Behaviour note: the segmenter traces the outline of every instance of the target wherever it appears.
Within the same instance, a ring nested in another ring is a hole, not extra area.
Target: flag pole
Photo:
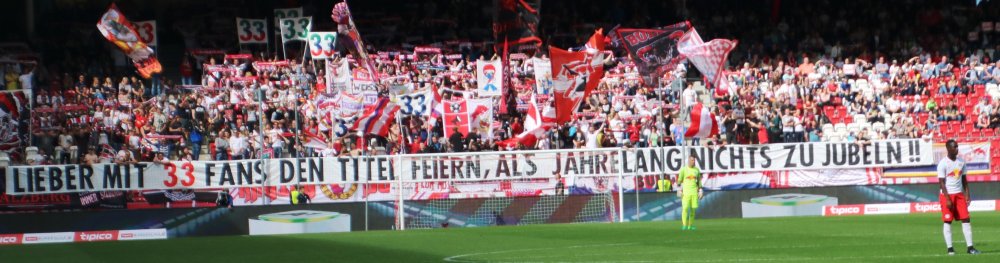
[[[402,123],[402,119],[398,111],[395,117],[396,117],[397,125],[400,131],[399,136],[401,137],[399,141],[400,141],[400,150],[398,154],[402,154],[406,152],[407,140],[406,141],[407,136],[403,136],[406,131],[403,126]]]
[[[266,94],[262,86],[258,85],[258,94],[257,98],[259,106],[257,110],[258,112],[258,118],[261,147],[261,153],[263,153],[266,146],[264,144],[264,105],[264,98]],[[264,180],[262,186],[262,193],[264,193],[264,204],[267,205],[271,203],[270,198],[267,198],[267,192],[269,184],[269,180]],[[265,170],[270,172],[270,163],[266,159],[262,158],[265,165]]]
[[[282,59],[287,59],[287,50],[284,45],[284,43],[283,41],[280,45],[282,50]],[[276,48],[277,50],[277,45]]]

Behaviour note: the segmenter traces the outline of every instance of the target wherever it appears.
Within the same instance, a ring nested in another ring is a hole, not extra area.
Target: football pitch
[[[652,222],[569,224],[365,232],[272,236],[241,236],[182,238],[154,241],[132,241],[74,244],[0,246],[0,262],[165,262],[176,263],[199,262],[536,262],[920,262],[1000,262],[1000,212],[972,213],[975,246],[984,253],[980,255],[965,255],[965,244],[959,225],[952,226],[957,256],[946,256],[941,232],[942,228],[939,213],[878,216],[774,218],[764,219],[708,219],[695,221],[696,231],[680,231],[680,221]]]

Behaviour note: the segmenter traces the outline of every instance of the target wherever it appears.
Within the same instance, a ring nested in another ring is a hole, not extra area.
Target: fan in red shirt
[[[637,120],[632,120],[630,125],[628,126],[627,131],[629,135],[629,141],[634,145],[639,142],[640,136],[641,128]]]

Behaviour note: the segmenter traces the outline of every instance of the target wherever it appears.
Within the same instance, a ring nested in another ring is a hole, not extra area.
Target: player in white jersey
[[[966,178],[966,166],[964,161],[958,158],[958,143],[954,140],[950,140],[946,142],[947,158],[942,159],[939,163],[937,168],[937,172],[941,190],[939,196],[942,214],[942,218],[944,222],[943,231],[948,254],[953,256],[955,253],[952,244],[951,222],[956,218],[962,222],[962,227],[967,246],[967,253],[972,254],[979,254],[980,252],[973,247],[972,234],[971,226],[969,217],[968,206],[970,202],[969,193],[968,182]]]

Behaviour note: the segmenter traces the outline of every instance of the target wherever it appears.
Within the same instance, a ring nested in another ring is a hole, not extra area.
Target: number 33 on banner
[[[195,178],[193,174],[194,170],[194,167],[191,162],[186,162],[181,165],[179,170],[175,164],[171,162],[168,162],[163,165],[164,170],[168,173],[166,174],[167,179],[163,181],[164,186],[169,187],[176,187],[179,181],[181,186],[186,187],[192,186],[195,182]],[[179,171],[180,175],[177,175]]]
[[[279,22],[280,33],[282,39],[282,43],[293,40],[306,40],[308,34],[311,29],[311,17],[301,17],[297,18],[280,19]]]
[[[266,44],[268,35],[266,28],[266,19],[252,19],[236,18],[238,39],[239,39],[239,44],[248,44],[261,43]]]
[[[332,58],[336,51],[335,46],[336,46],[337,34],[336,32],[309,32],[307,41],[310,49],[310,54],[313,59],[325,59]]]
[[[139,21],[134,23],[135,28],[138,32],[139,37],[141,41],[147,44],[147,46],[156,47],[158,42],[156,20],[150,20],[148,21]]]

